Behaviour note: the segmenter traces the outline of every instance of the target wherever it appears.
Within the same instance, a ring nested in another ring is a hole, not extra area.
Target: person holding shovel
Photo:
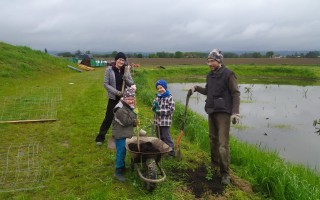
[[[167,82],[164,80],[158,80],[156,83],[156,88],[158,92],[155,99],[153,100],[153,104],[152,109],[154,113],[154,124],[156,128],[156,132],[160,139],[170,147],[173,149],[167,154],[172,157],[176,156],[175,155],[174,148],[174,143],[170,135],[170,127],[172,123],[172,118],[173,112],[175,109],[175,103],[173,99],[173,97],[169,90],[167,90]]]
[[[108,101],[107,107],[104,119],[100,127],[100,131],[96,137],[96,145],[101,146],[105,140],[105,136],[109,129],[111,125],[114,116],[113,111],[114,108],[120,99],[123,95],[123,91],[126,86],[130,86],[134,84],[133,80],[130,73],[130,70],[125,70],[126,55],[122,52],[118,52],[115,57],[115,61],[112,65],[107,67],[105,72],[104,79],[104,86],[107,91]]]
[[[125,165],[126,147],[125,149],[126,138],[131,138],[133,135],[133,128],[139,124],[137,117],[137,115],[134,111],[135,105],[135,86],[130,87],[125,89],[123,96],[119,102],[113,110],[114,112],[114,117],[112,123],[112,135],[115,139],[116,151],[116,167],[114,177],[118,180],[122,182],[126,180],[123,174],[125,170]]]
[[[235,124],[239,122],[240,114],[239,116],[240,94],[235,74],[223,64],[223,56],[220,50],[214,49],[209,54],[207,58],[207,63],[210,68],[210,71],[206,79],[206,84],[204,88],[196,85],[191,88],[191,93],[198,92],[204,95],[207,95],[205,106],[205,110],[208,115],[209,134],[211,151],[211,166],[216,166],[220,168],[220,172],[222,176],[222,184],[226,185],[230,183],[230,170],[229,168],[230,164],[229,139],[230,123]]]

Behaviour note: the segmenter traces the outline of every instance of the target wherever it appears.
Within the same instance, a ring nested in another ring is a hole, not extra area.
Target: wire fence
[[[4,122],[7,121],[30,120],[53,119],[57,119],[57,107],[62,99],[61,92],[61,88],[55,87],[56,88],[44,87],[33,87],[31,88],[25,88],[17,90],[15,94],[11,96],[5,96],[1,98],[0,105],[0,121]]]
[[[49,174],[49,170],[45,170],[41,165],[41,158],[40,156],[41,152],[40,147],[38,143],[33,143],[31,144],[27,144],[4,146],[0,146],[0,192],[12,192],[24,190],[30,190],[45,187],[44,183]]]

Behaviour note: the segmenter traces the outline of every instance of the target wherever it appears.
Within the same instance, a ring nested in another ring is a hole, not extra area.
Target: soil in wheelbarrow
[[[147,143],[141,143],[139,146],[140,146],[140,150],[139,152],[138,146],[136,143],[132,143],[128,144],[129,149],[132,151],[136,152],[151,153],[160,153],[160,150],[153,146],[154,145],[150,142],[145,142]]]

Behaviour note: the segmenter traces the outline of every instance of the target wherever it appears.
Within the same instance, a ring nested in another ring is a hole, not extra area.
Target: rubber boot
[[[115,179],[116,179],[121,182],[125,182],[126,180],[126,179],[123,175],[123,169],[121,168],[119,168],[115,170],[115,174],[114,175]]]

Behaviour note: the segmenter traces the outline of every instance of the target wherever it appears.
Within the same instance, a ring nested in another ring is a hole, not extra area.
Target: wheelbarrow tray
[[[166,175],[164,171],[160,165],[159,166],[159,162],[164,154],[166,154],[171,151],[172,151],[172,148],[170,147],[160,139],[156,137],[139,137],[139,145],[143,144],[144,143],[150,142],[155,149],[159,150],[159,152],[143,152],[133,151],[133,150],[129,148],[129,144],[137,144],[138,146],[138,141],[136,136],[133,137],[129,139],[126,139],[126,146],[125,146],[127,150],[130,154],[131,156],[132,166],[132,170],[134,165],[137,170],[139,177],[148,184],[153,184],[161,182],[165,180],[166,179]],[[138,163],[142,164],[142,163],[146,164],[147,159],[154,159],[156,166],[160,171],[160,178],[154,178],[146,177],[144,173],[141,170]]]
[[[139,143],[140,145],[144,143],[150,142],[153,146],[154,147],[160,151],[158,152],[142,152],[134,151],[131,149],[130,149],[128,145],[133,143],[138,145],[138,141],[136,136],[133,136],[133,137],[129,139],[127,137],[126,142],[126,146],[125,146],[127,150],[130,154],[133,159],[136,160],[138,160],[135,158],[139,158],[141,157],[146,158],[155,157],[153,158],[158,158],[167,153],[173,150],[172,149],[171,147],[170,147],[160,139],[156,137],[139,137]]]

